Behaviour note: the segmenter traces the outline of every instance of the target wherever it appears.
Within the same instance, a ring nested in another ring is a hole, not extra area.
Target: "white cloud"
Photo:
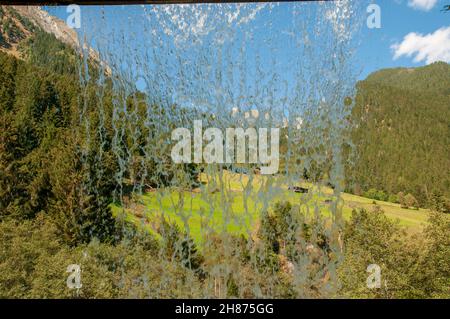
[[[432,9],[436,4],[438,0],[409,0],[408,5],[409,6],[415,9],[419,10],[428,11]]]
[[[413,32],[406,35],[401,43],[397,43],[391,46],[394,52],[394,60],[404,56],[410,57],[414,56],[414,62],[420,62],[424,61],[428,64],[438,61],[450,62],[450,26],[439,29],[432,33],[424,35]]]

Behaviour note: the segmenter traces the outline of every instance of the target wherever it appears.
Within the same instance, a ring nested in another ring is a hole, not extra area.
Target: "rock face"
[[[54,34],[57,39],[75,49],[79,49],[79,45],[78,36],[76,31],[66,25],[65,22],[51,15],[47,11],[42,10],[40,6],[12,6],[20,15],[26,18],[46,32]]]
[[[99,64],[104,66],[107,74],[111,73],[110,69],[100,58],[98,52],[84,44],[80,42],[76,31],[68,26],[65,22],[51,15],[39,6],[6,6],[0,6],[1,13],[0,18],[1,33],[0,31],[0,48],[5,51],[20,58],[20,53],[18,50],[18,45],[22,40],[26,39],[34,32],[33,27],[37,27],[48,33],[53,34],[58,40],[71,47],[82,55],[87,52],[89,58]],[[33,26],[30,25],[24,21],[29,21]]]

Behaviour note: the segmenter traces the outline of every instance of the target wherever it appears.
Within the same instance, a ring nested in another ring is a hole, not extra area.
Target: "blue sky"
[[[418,62],[414,62],[414,56],[408,57],[404,55],[394,61],[394,53],[391,46],[397,43],[402,43],[405,36],[413,32],[424,36],[432,34],[437,30],[444,27],[450,27],[450,12],[445,13],[441,11],[445,4],[450,4],[450,1],[444,0],[437,0],[433,7],[428,10],[422,7],[415,8],[409,5],[409,0],[379,0],[375,1],[381,8],[381,29],[369,29],[365,28],[364,32],[366,35],[361,47],[358,51],[358,56],[365,61],[363,75],[367,75],[374,70],[390,67],[400,67],[421,66],[427,64],[426,60]],[[436,48],[446,46],[447,55],[450,55],[450,38],[446,38],[449,40],[446,44],[437,41],[434,45]],[[435,49],[430,45],[430,50]],[[421,1],[426,4],[429,1]],[[411,48],[410,51],[417,52]],[[416,40],[421,38],[416,36]],[[426,46],[425,42],[422,46]],[[449,58],[446,62],[450,62]]]
[[[370,29],[363,27],[362,31],[361,44],[356,53],[357,60],[360,64],[362,71],[359,78],[363,78],[372,72],[382,68],[422,66],[433,61],[432,52],[436,51],[439,46],[443,51],[434,59],[443,59],[450,63],[450,53],[449,40],[445,45],[445,39],[450,39],[450,31],[440,36],[435,34],[437,30],[444,28],[450,28],[450,14],[441,11],[445,4],[449,4],[450,0],[377,0],[372,2],[379,5],[381,9],[381,29]],[[91,13],[102,10],[114,12],[115,10],[119,15],[130,11],[130,16],[142,8],[124,7],[117,8],[89,8],[85,10]],[[68,15],[65,7],[46,7],[49,12],[63,19]],[[395,52],[394,45],[404,44],[403,53],[394,60]],[[414,33],[410,38],[408,43],[404,42],[406,35]],[[414,61],[418,54],[424,55],[420,61]],[[279,24],[285,23],[281,17]],[[289,11],[289,4],[285,8]],[[140,24],[136,23],[137,29]],[[447,47],[442,49],[443,45]],[[113,13],[110,17],[114,17]]]

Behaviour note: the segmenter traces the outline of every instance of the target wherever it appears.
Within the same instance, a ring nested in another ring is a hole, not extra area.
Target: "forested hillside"
[[[0,6],[0,13],[0,182],[0,235],[1,239],[0,268],[4,275],[0,275],[0,297],[26,297],[52,295],[56,297],[73,296],[73,292],[68,290],[63,279],[66,262],[79,262],[93,242],[102,246],[93,249],[102,254],[110,250],[120,259],[115,261],[109,260],[106,269],[94,259],[91,264],[95,265],[83,296],[112,296],[111,289],[117,289],[118,282],[101,283],[109,269],[115,269],[124,255],[133,254],[149,267],[149,258],[154,259],[156,243],[150,234],[141,232],[133,225],[117,216],[113,217],[110,205],[117,199],[116,192],[127,195],[134,185],[123,185],[115,180],[118,162],[112,151],[112,84],[107,74],[101,84],[98,80],[102,70],[96,59],[88,58],[88,70],[82,58],[73,47],[57,39],[54,34],[48,33],[10,7]],[[143,94],[135,92],[126,97],[128,107],[140,113],[148,110]],[[172,175],[167,168],[164,176],[154,173],[146,174],[144,182],[153,185],[168,184]],[[123,138],[116,147],[116,151],[130,152],[134,159],[144,157],[138,150],[127,150],[130,132],[124,132]],[[124,179],[132,182],[140,175],[132,169],[122,172]],[[187,272],[187,268],[173,264],[173,271]],[[80,76],[89,72],[89,81],[82,82]],[[154,165],[155,158],[146,159],[146,166]],[[134,121],[134,126],[140,126],[144,133],[143,121]],[[179,233],[180,240],[190,241]],[[35,233],[32,238],[26,239],[27,234]],[[187,248],[187,252],[193,254],[192,249]],[[136,171],[141,168],[136,164]]]
[[[75,71],[76,63],[69,61],[75,58],[75,53],[50,35],[39,31],[29,40],[29,53],[24,61],[0,52],[1,78],[0,105],[0,124],[1,130],[0,151],[0,219],[11,217],[17,220],[34,218],[40,212],[51,214],[65,240],[71,244],[88,240],[93,236],[106,240],[112,240],[114,233],[114,221],[108,206],[112,199],[111,176],[104,175],[94,191],[91,183],[97,174],[89,174],[86,169],[102,169],[103,165],[111,156],[107,148],[102,160],[96,159],[92,153],[85,161],[89,165],[82,165],[80,148],[81,138],[77,133],[80,129],[78,118],[79,97],[81,90]],[[93,120],[97,114],[91,110]],[[59,56],[51,61],[50,56]],[[89,90],[94,93],[92,86]],[[42,53],[47,50],[48,55]]]
[[[19,15],[13,9],[1,7],[7,25],[21,31],[27,26],[27,31],[14,42],[12,37],[6,35],[5,52],[0,52],[0,129],[1,133],[0,148],[0,219],[11,217],[17,220],[33,218],[40,212],[50,214],[67,242],[73,244],[90,241],[93,237],[110,243],[118,237],[109,205],[113,202],[115,191],[125,195],[133,188],[133,182],[139,182],[152,186],[169,183],[173,175],[168,166],[160,172],[152,171],[157,157],[145,158],[140,147],[143,142],[131,145],[135,127],[139,127],[142,137],[150,129],[144,126],[144,119],[133,120],[133,127],[123,133],[122,140],[117,142],[115,151],[130,154],[130,160],[138,163],[122,173],[124,180],[130,180],[131,185],[123,185],[115,179],[119,163],[112,150],[112,141],[114,133],[112,126],[112,107],[113,93],[120,97],[122,92],[113,92],[111,80],[106,76],[100,85],[98,80],[101,70],[97,61],[90,59],[87,70],[83,61],[74,49]],[[141,113],[149,111],[142,93],[136,91],[125,98],[127,107]],[[79,75],[89,72],[89,81],[82,82]],[[165,159],[161,165],[169,164],[168,158]],[[144,174],[141,162],[145,163],[146,169]],[[12,46],[17,46],[18,50],[11,51]]]
[[[429,207],[444,206],[445,198],[450,198],[450,64],[439,62],[423,67],[407,69],[405,68],[380,70],[358,84],[356,103],[352,113],[354,150],[356,165],[347,167],[348,190],[361,194],[371,189],[384,192],[387,200],[389,195],[396,195],[400,192],[412,194],[418,201],[420,205]]]

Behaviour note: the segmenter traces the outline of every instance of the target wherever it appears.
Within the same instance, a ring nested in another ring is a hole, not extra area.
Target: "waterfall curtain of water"
[[[198,294],[202,296],[230,296],[230,277],[241,295],[268,297],[277,295],[276,284],[281,279],[260,266],[261,258],[269,258],[263,245],[265,224],[279,203],[290,201],[289,209],[297,219],[306,218],[311,226],[307,236],[300,234],[305,230],[292,220],[286,220],[285,237],[297,237],[295,247],[286,247],[286,240],[278,240],[277,257],[292,285],[292,295],[297,297],[330,296],[339,284],[335,270],[342,254],[340,192],[344,186],[345,147],[350,147],[348,118],[357,75],[353,53],[357,45],[359,27],[364,16],[361,3],[353,1],[327,1],[310,3],[273,3],[83,7],[82,40],[97,50],[106,72],[95,78],[98,120],[94,123],[87,117],[89,72],[80,72],[80,82],[87,92],[81,98],[80,120],[84,125],[83,139],[86,152],[94,148],[97,157],[101,158],[108,140],[115,162],[115,211],[153,233],[162,233],[161,217],[178,225],[203,256],[204,286]],[[177,164],[171,159],[172,133],[176,128],[186,128],[194,135],[194,120],[202,120],[203,132],[210,126],[225,133],[228,128],[279,128],[279,168],[277,174],[261,175],[258,163],[209,164],[205,163]],[[309,189],[308,193],[301,195],[290,190],[301,185]],[[250,261],[243,263],[238,255],[250,250]],[[315,252],[321,236],[327,247]],[[112,85],[112,96],[106,96],[103,88]],[[183,251],[187,241],[181,241],[178,248]],[[163,268],[161,276],[168,276],[169,268]],[[79,65],[86,71],[89,64],[85,61]],[[112,136],[106,136],[106,130],[112,130]],[[332,184],[332,193],[324,186]],[[106,174],[101,169],[96,174]],[[241,239],[244,245],[236,244]]]

